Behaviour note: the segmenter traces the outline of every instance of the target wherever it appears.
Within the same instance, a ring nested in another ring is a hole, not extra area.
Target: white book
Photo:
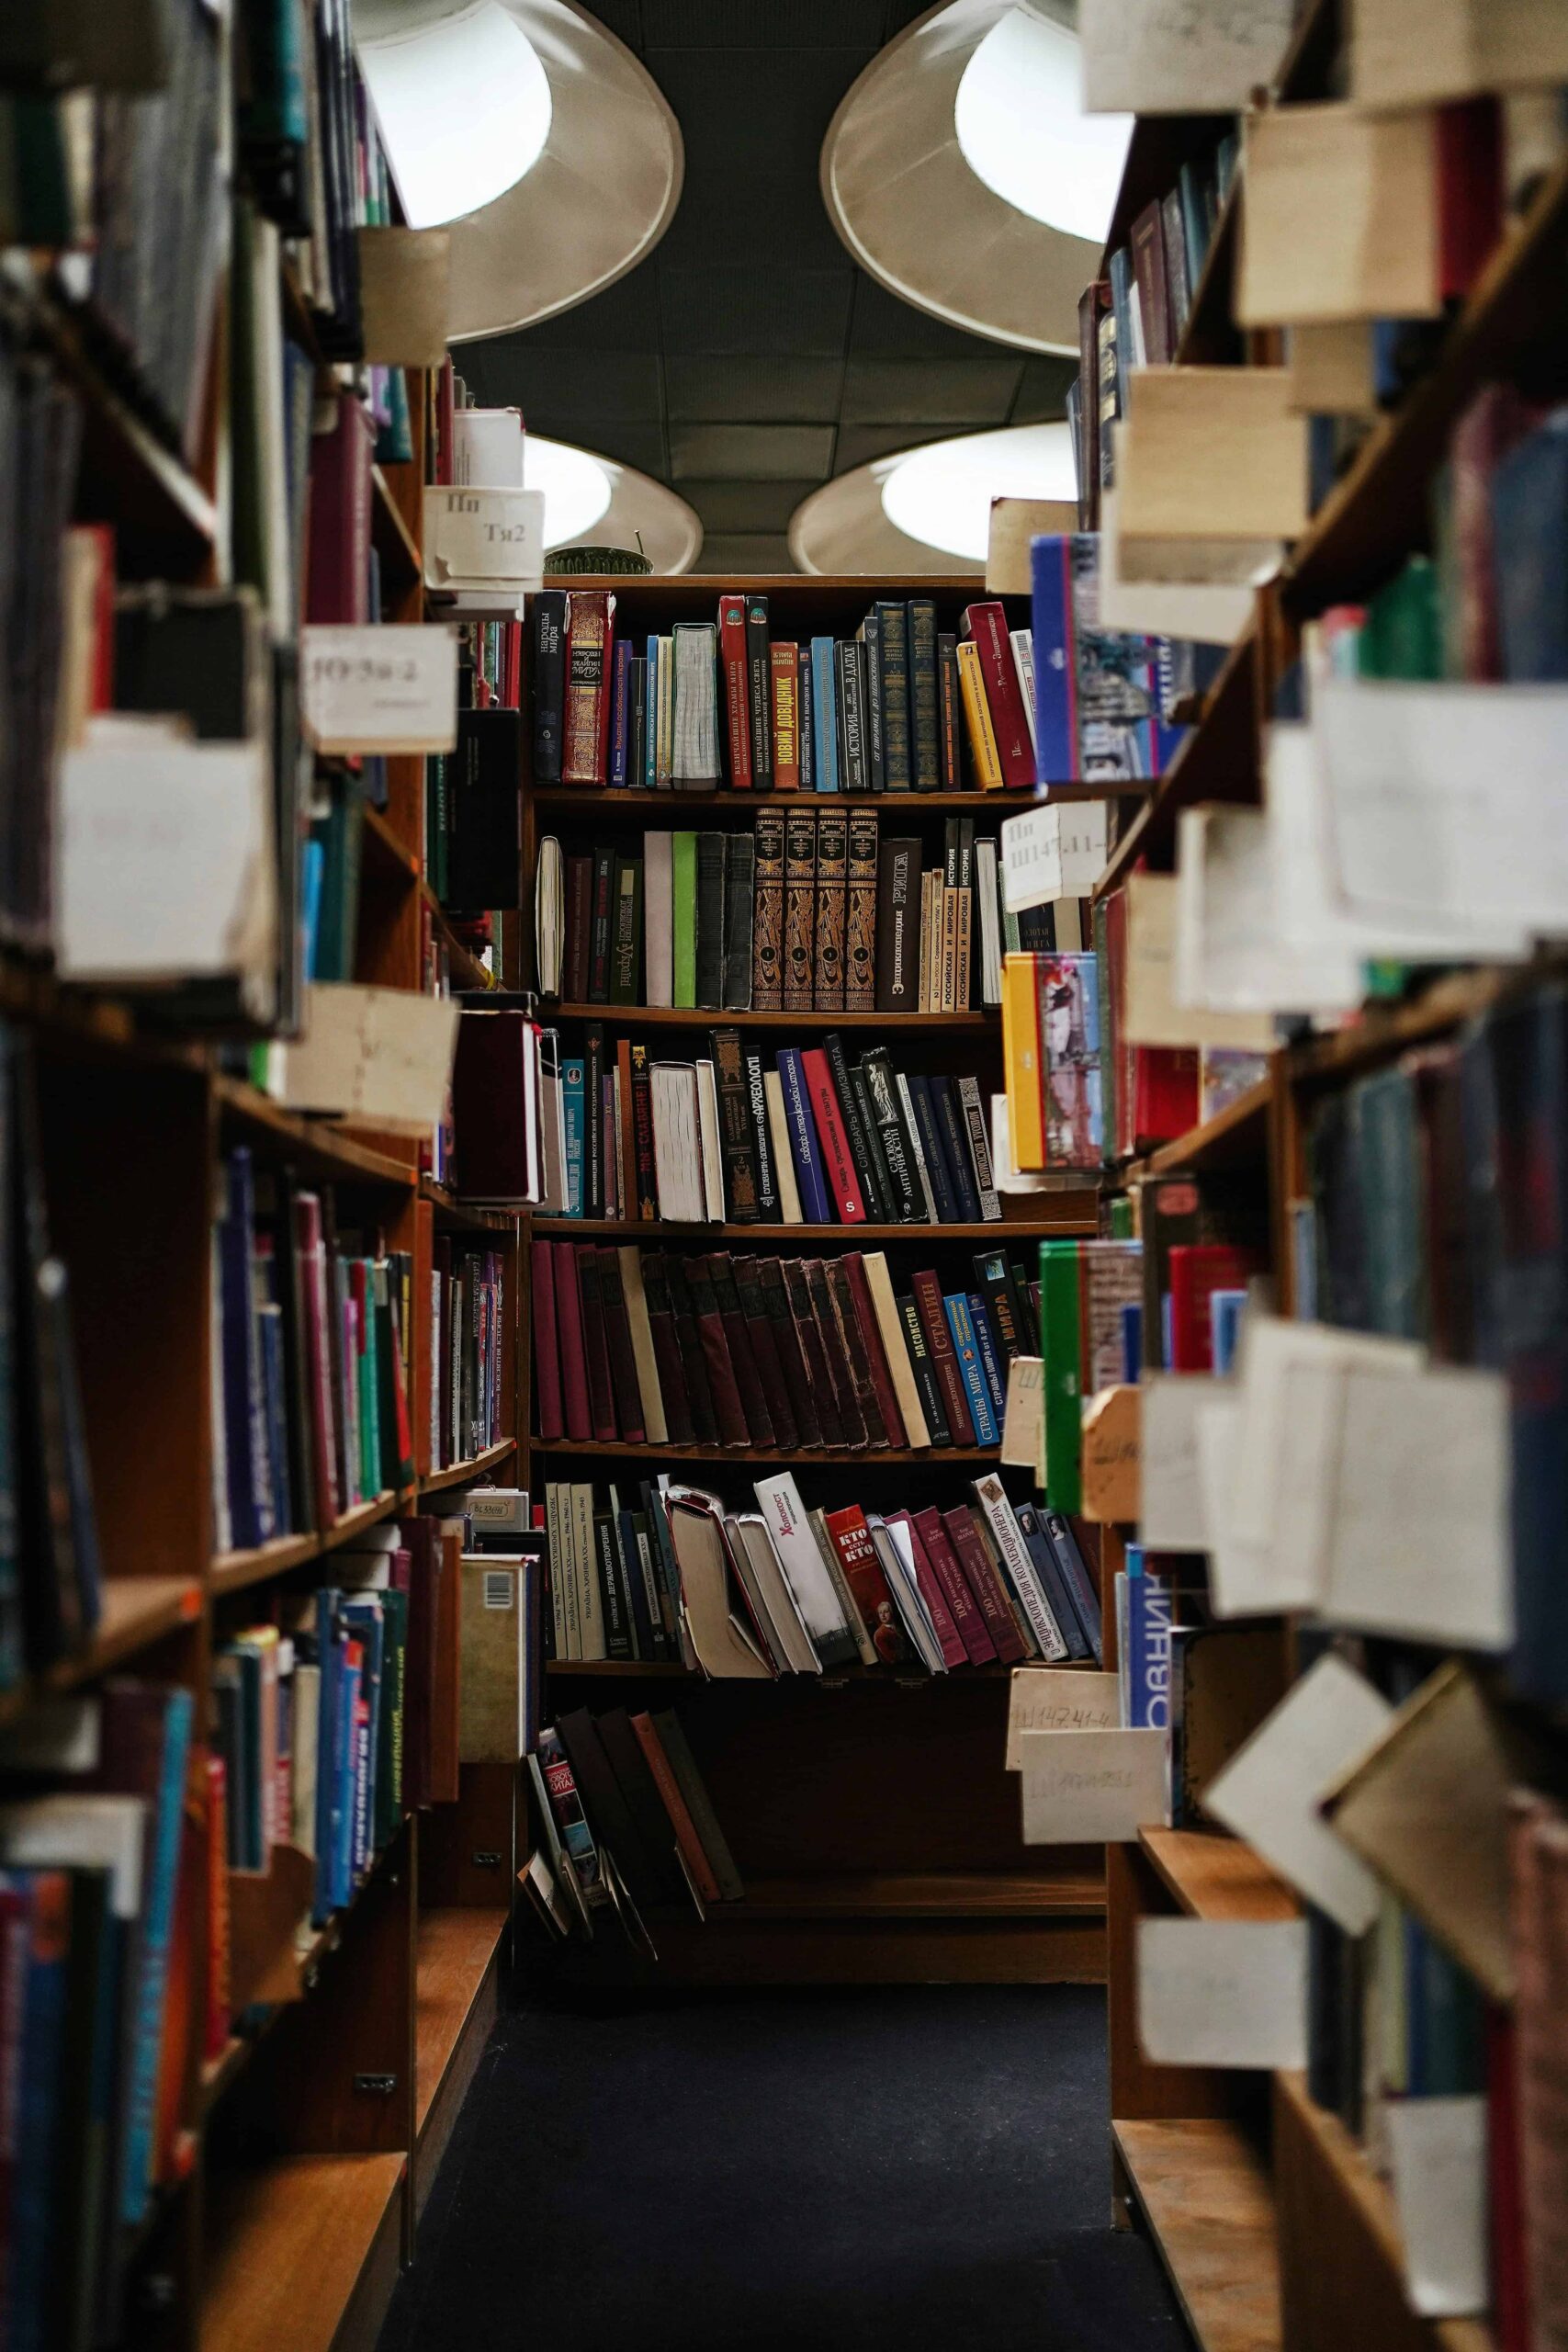
[[[824,1561],[792,1475],[786,1471],[755,1483],[752,1489],[795,1604],[823,1670],[852,1664],[860,1647],[852,1620],[847,1615],[837,1587]]]
[[[997,849],[995,842],[985,837],[975,843],[975,889],[978,903],[981,947],[981,1000],[983,1007],[997,1007],[1001,1002],[1001,944]]]
[[[558,1482],[551,1481],[546,1485],[547,1535],[550,1573],[548,1578],[555,1656],[564,1661],[573,1656],[569,1634],[566,1603],[567,1575],[565,1555],[566,1534],[562,1522],[561,1498],[563,1490]]]
[[[592,1516],[592,1487],[591,1483],[574,1483],[571,1487],[574,1578],[576,1583],[581,1657],[601,1660],[607,1656],[602,1594],[597,1571],[596,1542]]]
[[[648,831],[644,834],[644,933],[646,1000],[649,1006],[669,1007],[673,1003],[672,947],[672,833],[668,831]]]
[[[912,1450],[930,1446],[931,1439],[909,1356],[903,1322],[897,1309],[885,1251],[867,1251],[863,1258],[867,1284],[908,1443]]]
[[[704,1223],[706,1213],[697,1104],[697,1080],[694,1065],[654,1062],[649,1069],[655,1174],[660,1217],[666,1222]]]
[[[673,773],[674,664],[674,640],[672,635],[659,638],[656,724],[656,786],[663,789],[671,784]]]
[[[722,1225],[725,1219],[725,1200],[716,1075],[712,1061],[700,1059],[696,1065],[697,1096],[701,1163],[706,1220]]]
[[[316,1801],[321,1668],[317,1664],[297,1664],[293,1679],[290,1842],[311,1859],[315,1858]]]
[[[773,1150],[782,1223],[799,1226],[804,1222],[781,1080],[776,1071],[767,1071],[762,1075],[768,1129]]]
[[[525,440],[523,412],[517,407],[468,407],[457,409],[453,421],[452,479],[454,485],[492,488],[521,488],[525,486]]]
[[[1032,748],[1037,748],[1036,686],[1033,662],[1032,631],[1026,628],[1010,631],[1010,637]]]
[[[726,1513],[723,1523],[727,1547],[737,1577],[749,1603],[750,1629],[777,1674],[796,1671],[785,1631],[788,1613],[784,1597],[775,1580],[766,1580],[759,1572],[758,1560],[748,1544],[740,1517]]]
[[[65,1869],[85,1867],[106,1870],[109,1909],[126,1929],[132,1926],[144,1910],[143,1849],[148,1805],[143,1798],[119,1793],[63,1792],[41,1794],[0,1808],[0,1860],[6,1867]]]
[[[611,1136],[613,1149],[605,1172],[606,1216],[612,1219],[627,1218],[635,1212],[621,1197],[625,1162],[625,1136],[624,1121],[627,1106],[624,1104],[619,1066],[607,1072],[611,1091]]]
[[[909,1139],[915,1169],[925,1202],[926,1220],[933,1225],[939,1221],[936,1200],[925,1157],[920,1132],[907,1079],[902,1073],[896,1073],[896,1080],[905,1127]]]
[[[540,1208],[548,1213],[563,1214],[567,1204],[566,1185],[564,1109],[560,1072],[558,1033],[547,1029],[540,1033],[540,1152],[541,1169]]]
[[[540,1107],[540,1029],[533,1021],[525,1026],[524,1095],[526,1189],[525,1201],[536,1205],[541,1200]]]
[[[866,1525],[877,1559],[904,1627],[921,1664],[933,1674],[948,1671],[913,1573],[907,1567],[893,1534],[879,1514],[866,1513]]]
[[[558,840],[547,835],[539,842],[536,871],[535,920],[536,956],[539,993],[546,998],[559,998],[564,938],[562,859]]]
[[[717,705],[717,631],[714,623],[677,624],[673,632],[674,660],[671,780],[680,786],[716,786],[723,781]]]
[[[1067,1657],[1067,1647],[1013,1514],[1002,1480],[994,1472],[972,1482],[972,1491],[983,1512],[1009,1578],[1014,1588],[1044,1661],[1050,1665]]]
[[[739,1513],[733,1521],[740,1544],[768,1606],[771,1621],[777,1625],[787,1664],[794,1672],[820,1674],[820,1662],[782,1565],[768,1525],[761,1513]]]
[[[966,1073],[957,1082],[975,1184],[983,1221],[1000,1221],[1001,1211],[987,1138],[977,1079]]]

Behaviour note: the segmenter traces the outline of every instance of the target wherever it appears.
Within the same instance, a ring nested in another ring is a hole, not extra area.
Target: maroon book
[[[1165,259],[1162,210],[1159,199],[1152,200],[1134,220],[1131,231],[1131,253],[1143,338],[1144,363],[1151,367],[1169,365],[1174,352],[1173,326]]]
[[[682,1351],[678,1341],[666,1273],[667,1261],[661,1252],[649,1250],[642,1253],[641,1270],[651,1339],[670,1443],[677,1445],[692,1443],[696,1436]]]
[[[871,1385],[889,1447],[904,1448],[908,1441],[864,1271],[864,1260],[859,1252],[851,1252],[840,1261],[854,1311]]]
[[[567,875],[563,968],[563,996],[566,1001],[579,1003],[588,1001],[592,948],[592,915],[593,859],[588,854],[573,854],[566,859]]]
[[[652,1119],[650,1078],[646,1046],[635,1044],[631,1048],[630,1119],[634,1155],[635,1189],[623,1212],[628,1218],[634,1215],[639,1221],[657,1222],[659,1214]]]
[[[942,1590],[953,1622],[970,1661],[980,1665],[996,1659],[998,1652],[985,1613],[967,1583],[937,1507],[931,1506],[914,1516],[911,1524]]]
[[[886,1515],[886,1525],[903,1527],[909,1542],[917,1584],[928,1613],[945,1664],[949,1668],[970,1662],[970,1652],[947,1600],[945,1588],[936,1574],[919,1531],[906,1509]]]
[[[330,433],[314,435],[310,446],[305,621],[313,624],[362,625],[367,621],[371,516],[371,475],[374,427],[368,410],[357,397],[346,390],[338,395],[336,416]]]
[[[646,1442],[642,1402],[625,1300],[618,1252],[613,1246],[597,1250],[598,1288],[604,1320],[614,1399],[623,1441],[638,1444]]]
[[[840,1446],[848,1442],[838,1404],[837,1395],[814,1310],[806,1261],[793,1258],[777,1263],[818,1425],[820,1442],[826,1446]]]
[[[1034,1645],[1024,1634],[1011,1602],[1002,1585],[967,1507],[958,1505],[940,1515],[964,1576],[982,1610],[1000,1661],[1010,1664],[1034,1655]]]
[[[996,599],[971,605],[963,612],[962,634],[975,643],[979,652],[983,684],[996,736],[1005,786],[1033,788],[1035,759],[1003,604]]]
[[[782,1449],[795,1451],[800,1442],[791,1396],[776,1345],[774,1330],[760,1279],[760,1261],[747,1256],[731,1260],[732,1275],[766,1407],[773,1430],[773,1442]]]
[[[409,1555],[409,1622],[404,1707],[403,1801],[410,1811],[430,1804],[432,1798],[431,1749],[437,1598],[441,1569],[441,1549],[436,1521],[428,1517],[413,1516],[400,1522],[400,1530]]]
[[[596,1250],[590,1245],[579,1245],[575,1250],[577,1280],[581,1306],[591,1418],[595,1441],[602,1443],[617,1442],[618,1430]]]
[[[825,1261],[807,1260],[803,1265],[813,1316],[826,1368],[832,1385],[841,1433],[840,1442],[853,1449],[864,1448],[869,1442],[866,1421],[858,1396],[845,1341],[833,1308]]]
[[[760,1259],[754,1261],[760,1295],[770,1323],[783,1385],[788,1396],[797,1445],[813,1449],[824,1442],[800,1338],[792,1311],[782,1263],[776,1259]]]
[[[726,1446],[746,1447],[751,1442],[724,1320],[705,1259],[697,1256],[686,1261],[683,1270],[690,1296],[720,1442]]]
[[[566,1433],[564,1429],[559,1342],[557,1326],[554,1247],[548,1239],[534,1238],[530,1255],[537,1434],[547,1442],[558,1441]]]
[[[594,1435],[589,1392],[583,1325],[576,1270],[576,1254],[571,1243],[558,1242],[553,1245],[555,1259],[555,1302],[566,1437],[575,1442],[588,1442]]]
[[[913,1273],[911,1287],[928,1351],[942,1394],[953,1443],[964,1446],[976,1442],[972,1416],[947,1321],[938,1278],[931,1270]]]
[[[754,1445],[771,1447],[779,1443],[728,1253],[714,1252],[706,1259],[706,1272],[722,1321],[741,1408]]]
[[[709,1384],[706,1359],[688,1283],[686,1264],[679,1255],[671,1254],[664,1259],[665,1276],[677,1344],[684,1374],[696,1442],[708,1446],[718,1442],[718,1424]]]
[[[521,1011],[464,1011],[460,1018],[453,1076],[453,1113],[456,1145],[455,1189],[460,1198],[477,1201],[519,1203],[528,1197],[528,1122],[525,1076],[528,1048],[529,1016]]]

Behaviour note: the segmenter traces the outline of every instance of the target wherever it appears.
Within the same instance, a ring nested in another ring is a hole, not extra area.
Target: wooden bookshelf
[[[730,1464],[742,1470],[753,1464],[760,1467],[784,1464],[847,1464],[864,1469],[928,1464],[964,1464],[981,1471],[999,1459],[999,1447],[864,1448],[828,1447],[785,1449],[752,1447],[740,1448],[694,1444],[690,1446],[584,1441],[535,1439],[534,1451],[542,1455],[600,1456],[607,1460],[704,1461]]]
[[[256,2170],[220,2176],[209,2188],[209,2233],[216,2251],[205,2278],[201,2310],[202,2340],[227,2352],[329,2352],[341,2342],[373,2343],[378,2318],[390,2296],[400,2257],[405,2156],[388,2154],[291,2156]]]
[[[1056,1214],[1009,1215],[991,1222],[816,1224],[703,1224],[628,1219],[535,1218],[535,1236],[569,1240],[635,1240],[653,1249],[682,1242],[739,1242],[773,1248],[779,1244],[837,1245],[859,1250],[867,1241],[906,1243],[914,1247],[942,1247],[953,1242],[1011,1243],[1092,1227],[1095,1196],[1092,1193],[1064,1193],[1054,1197]]]
[[[1283,2341],[1276,2212],[1268,2166],[1244,2130],[1221,2119],[1121,2120],[1112,2124],[1113,2149],[1128,2190],[1161,2255],[1189,2326],[1202,2352],[1282,2352]]]
[[[848,793],[808,791],[747,792],[726,786],[706,790],[649,790],[632,787],[557,786],[539,788],[533,797],[536,808],[553,817],[580,813],[590,816],[659,817],[661,822],[686,813],[748,815],[759,808],[872,807],[905,820],[932,815],[960,814],[990,820],[1019,813],[1043,799],[1061,804],[1120,797],[1140,798],[1149,788],[1142,780],[1113,780],[1086,784],[1078,781],[1054,783],[1026,791],[1009,788],[952,792]]]
[[[422,2213],[458,2113],[497,2016],[503,1946],[511,1916],[505,1906],[490,1909],[454,1906],[429,1912],[419,1923],[415,1958],[415,2064],[413,2202],[415,2222]]]
[[[1201,1167],[1225,1167],[1260,1159],[1267,1147],[1269,1110],[1275,1096],[1272,1078],[1265,1078],[1195,1128],[1152,1151],[1145,1160],[1134,1163],[1127,1173],[1156,1175]]]
[[[510,1459],[516,1451],[516,1440],[506,1439],[461,1462],[436,1469],[418,1481],[421,1495],[443,1491],[488,1477]]]
[[[275,1538],[259,1547],[214,1555],[209,1581],[214,1594],[229,1593],[277,1577],[347,1544],[373,1526],[412,1506],[412,1489],[400,1493],[388,1489],[339,1517],[329,1529],[314,1533],[289,1534]]]
[[[1145,1827],[1140,1834],[1140,1847],[1184,1914],[1207,1920],[1282,1920],[1299,1917],[1300,1905],[1292,1892],[1244,1841],[1214,1832]]]
[[[559,1021],[595,1021],[616,1027],[709,1030],[716,1026],[819,1033],[833,1031],[878,1031],[894,1034],[975,1034],[999,1029],[999,1008],[942,1012],[891,1014],[886,1012],[719,1011],[716,1009],[562,1003],[553,1009]]]

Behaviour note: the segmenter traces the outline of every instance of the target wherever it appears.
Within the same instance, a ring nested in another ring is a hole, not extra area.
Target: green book
[[[379,1348],[374,1307],[375,1271],[373,1261],[363,1260],[365,1313],[358,1362],[360,1486],[367,1500],[381,1491],[381,1457],[379,1427],[378,1378]]]
[[[1446,675],[1438,567],[1427,556],[1416,556],[1370,601],[1357,646],[1358,674],[1370,679],[1437,682]]]
[[[389,1588],[379,1590],[385,1628],[378,1758],[375,1777],[376,1810],[373,1842],[378,1851],[395,1834],[400,1819],[403,1759],[403,1719],[405,1702],[409,1596],[399,1589]]]
[[[1081,1338],[1079,1244],[1072,1239],[1046,1239],[1041,1245],[1041,1329],[1043,1363],[1043,1403],[1047,1502],[1053,1510],[1074,1513],[1081,1509]]]
[[[1119,1240],[1131,1240],[1135,1238],[1134,1204],[1131,1197],[1125,1194],[1112,1196],[1110,1204],[1109,1238]]]
[[[672,1002],[677,1009],[696,1007],[696,971],[697,835],[692,831],[675,831],[672,836],[671,868],[671,911],[673,940]]]

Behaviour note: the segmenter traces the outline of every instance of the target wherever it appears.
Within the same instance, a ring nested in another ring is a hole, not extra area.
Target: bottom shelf
[[[1113,2121],[1113,2145],[1162,2258],[1187,2321],[1203,2352],[1277,2352],[1282,2342],[1280,2270],[1275,2203],[1266,2165],[1244,2131],[1223,2120]]]
[[[284,2159],[255,2170],[217,2175],[209,2190],[207,2226],[210,2246],[201,2311],[201,2342],[229,2352],[325,2352],[344,2337],[372,2343],[400,2265],[404,2156],[390,2153],[344,2157],[307,2156]]]
[[[1062,1914],[1102,1915],[1106,1894],[1102,1876],[1087,1871],[1072,1877],[1019,1873],[852,1873],[748,1878],[741,1903],[712,1906],[708,1924],[744,1921],[748,1913],[795,1918],[1022,1917]]]
[[[421,2139],[499,1950],[509,1915],[502,1909],[450,1908],[423,1911],[419,1921],[416,1970],[416,2135]]]

